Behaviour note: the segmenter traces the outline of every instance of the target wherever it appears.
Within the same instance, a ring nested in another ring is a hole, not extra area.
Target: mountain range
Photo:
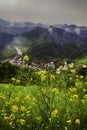
[[[50,61],[54,61],[58,59],[66,58],[70,59],[79,58],[87,55],[87,27],[83,26],[71,25],[65,24],[47,25],[46,25],[39,23],[37,24],[29,22],[11,22],[4,20],[0,19],[0,60],[11,58],[12,58],[18,55],[22,55],[27,54],[34,60],[39,61],[43,61],[47,62]]]

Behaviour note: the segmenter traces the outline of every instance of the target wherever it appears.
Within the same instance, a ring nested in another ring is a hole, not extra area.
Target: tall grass
[[[87,130],[87,81],[87,77],[85,72],[84,75],[82,75],[83,69],[85,69],[84,72],[87,68],[81,68],[80,67],[80,72],[78,69],[72,68],[72,63],[70,66],[70,64],[66,66],[61,66],[55,70],[52,69],[48,71],[44,70],[36,71],[32,69],[28,68],[21,68],[21,69],[18,76],[12,77],[11,82],[12,83],[6,84],[0,84],[0,130],[6,130],[4,129],[10,130],[14,129],[15,130]]]
[[[7,129],[9,130],[13,129],[18,130],[63,130],[86,130],[87,128],[87,93],[86,95],[87,89],[87,84],[85,81],[84,85],[82,81],[77,81],[79,82],[76,82],[75,86],[72,86],[66,89],[66,88],[59,89],[58,87],[40,86],[41,87],[34,85],[36,86],[29,86],[25,87],[12,85],[11,84],[7,85],[4,85],[0,84],[0,129],[3,130]]]

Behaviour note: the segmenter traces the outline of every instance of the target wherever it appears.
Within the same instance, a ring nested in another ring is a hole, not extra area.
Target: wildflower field
[[[86,76],[87,69],[85,65],[82,67],[78,68],[74,68],[72,64],[68,64],[64,66],[59,66],[56,70],[52,69],[47,71],[43,70],[37,71],[30,68],[24,69],[23,67],[17,76],[11,78],[11,82],[8,84],[0,84],[0,130],[30,130],[87,130],[87,74]]]

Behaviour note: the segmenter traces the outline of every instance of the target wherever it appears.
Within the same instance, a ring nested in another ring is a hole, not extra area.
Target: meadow
[[[87,66],[85,65],[77,67],[75,67],[72,63],[70,64],[66,64],[63,66],[59,66],[56,70],[52,69],[48,70],[39,70],[37,71],[33,69],[29,68],[22,68],[19,73],[19,74],[14,77],[13,76],[8,84],[0,84],[0,130],[30,130],[87,130],[87,74],[86,76],[87,70]]]

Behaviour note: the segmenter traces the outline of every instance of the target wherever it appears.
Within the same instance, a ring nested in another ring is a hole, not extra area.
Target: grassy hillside
[[[3,130],[7,129],[8,130],[13,130],[11,129],[18,130],[69,130],[87,130],[87,75],[82,75],[78,69],[73,68],[72,64],[68,64],[65,69],[65,66],[59,66],[56,71],[54,70],[47,71],[45,70],[35,71],[28,68],[29,69],[21,69],[19,75],[11,78],[12,83],[11,81],[9,84],[0,84],[0,129]],[[24,86],[19,85],[22,83],[25,83]],[[84,71],[87,72],[87,69]]]
[[[76,60],[74,60],[74,61],[77,67],[78,66],[87,64],[87,56],[85,57],[80,58]]]
[[[10,45],[6,46],[5,47],[1,49],[0,54],[0,60],[2,60],[10,58],[17,56],[17,51],[14,49],[16,48],[14,48]]]

